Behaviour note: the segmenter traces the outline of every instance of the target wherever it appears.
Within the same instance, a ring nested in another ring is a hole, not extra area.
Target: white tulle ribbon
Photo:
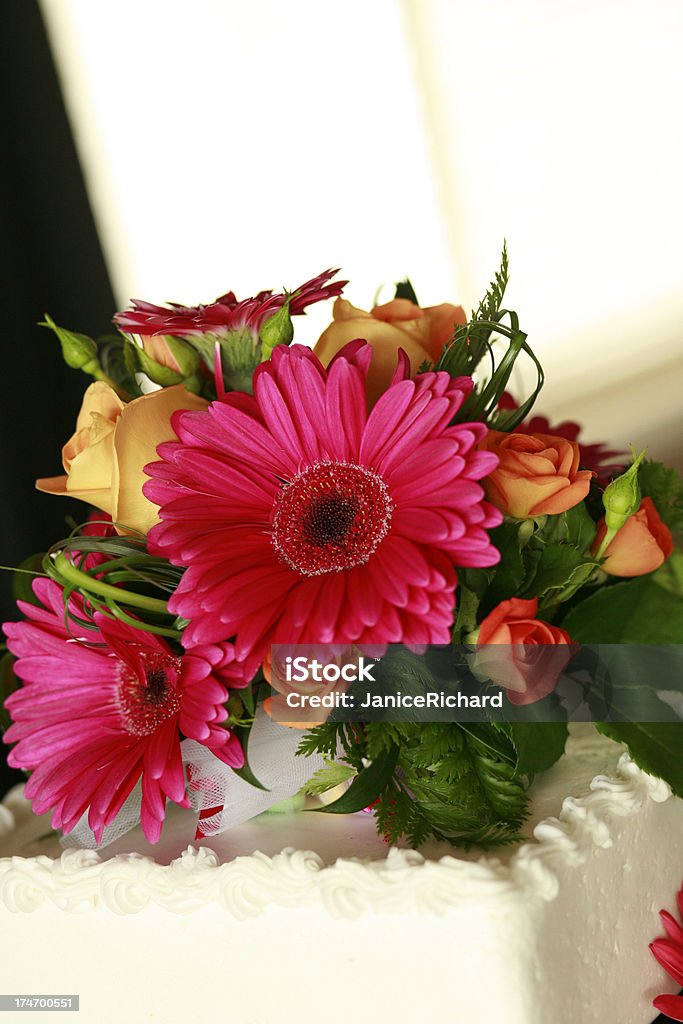
[[[285,727],[274,722],[260,709],[249,738],[249,763],[254,775],[266,789],[259,789],[245,781],[201,744],[193,740],[182,740],[181,750],[188,783],[187,790],[192,806],[200,815],[198,837],[215,835],[250,819],[298,793],[315,772],[324,766],[323,758],[316,754],[306,757],[297,756],[296,752],[303,734],[301,730]],[[102,841],[98,844],[87,822],[87,812],[81,819],[71,833],[62,839],[63,846],[96,849],[105,848],[140,823],[141,787],[139,783],[123,805],[115,821],[104,829]],[[206,814],[214,808],[215,814]]]

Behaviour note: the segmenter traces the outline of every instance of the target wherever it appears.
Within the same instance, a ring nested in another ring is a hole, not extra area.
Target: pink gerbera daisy
[[[243,751],[235,735],[220,726],[227,716],[225,705],[229,687],[241,684],[231,676],[234,653],[230,645],[204,645],[178,656],[161,638],[95,613],[95,630],[77,640],[66,631],[62,589],[53,581],[38,578],[33,589],[43,607],[19,602],[27,620],[3,625],[11,652],[18,658],[13,669],[24,685],[4,702],[13,720],[3,739],[15,745],[8,758],[9,765],[32,772],[24,790],[38,815],[52,809],[52,826],[68,834],[87,810],[89,825],[99,843],[104,827],[112,823],[138,780],[142,779],[141,825],[148,841],[158,841],[167,799],[188,807],[180,745],[181,733],[206,745],[219,759],[236,768],[244,763]],[[71,616],[84,617],[81,600],[73,595],[68,599]]]
[[[163,306],[132,299],[133,309],[117,313],[113,320],[121,331],[142,335],[168,334],[184,338],[190,338],[206,334],[219,338],[241,328],[251,328],[256,335],[265,321],[283,305],[288,296],[268,290],[239,302],[233,292],[229,292],[209,304],[187,307],[174,303]],[[291,315],[303,314],[308,305],[340,295],[347,281],[329,282],[339,271],[331,268],[289,293]]]
[[[489,566],[500,559],[485,530],[500,523],[501,514],[483,500],[483,488],[476,482],[496,466],[495,456],[475,449],[487,431],[484,423],[450,424],[473,385],[470,378],[452,378],[446,373],[425,373],[410,381],[407,359],[400,358],[401,371],[368,415],[364,384],[373,350],[362,341],[351,342],[325,370],[315,355],[303,346],[277,347],[271,360],[260,365],[254,376],[254,395],[228,394],[205,412],[177,416],[173,424],[180,441],[159,446],[161,461],[146,467],[145,494],[160,507],[161,523],[149,533],[150,547],[187,569],[168,607],[190,621],[183,638],[188,644],[213,643],[232,636],[247,675],[261,663],[273,643],[448,643],[455,601],[456,566]]]
[[[666,933],[666,937],[659,938],[650,944],[650,948],[657,961],[677,984],[683,988],[683,926],[668,912],[663,909],[660,913]],[[683,1021],[683,995],[661,995],[653,1001],[655,1007],[662,1013],[676,1021]],[[683,920],[683,888],[677,895],[678,912]]]

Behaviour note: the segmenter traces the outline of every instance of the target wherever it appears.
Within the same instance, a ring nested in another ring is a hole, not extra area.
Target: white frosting
[[[294,907],[322,904],[332,916],[354,918],[365,912],[442,914],[465,901],[500,900],[515,893],[549,902],[558,894],[557,863],[578,867],[587,862],[594,849],[612,846],[612,821],[637,813],[650,801],[661,804],[672,796],[666,783],[646,775],[623,753],[614,778],[599,776],[592,781],[589,795],[565,798],[559,816],[538,823],[533,831],[535,841],[521,846],[506,863],[494,856],[474,861],[448,854],[431,859],[413,850],[391,848],[382,859],[340,858],[329,864],[316,852],[288,847],[272,857],[259,852],[223,863],[216,852],[190,846],[168,865],[135,853],[104,857],[91,850],[66,850],[58,858],[13,856],[0,859],[0,904],[13,912],[32,912],[47,902],[73,913],[102,905],[117,914],[132,914],[154,905],[174,913],[188,914],[214,902],[238,920],[259,915],[269,906]],[[0,808],[0,837],[10,835],[16,827],[32,818],[18,786]]]

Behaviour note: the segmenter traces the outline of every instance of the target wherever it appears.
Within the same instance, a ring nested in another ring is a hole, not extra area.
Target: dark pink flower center
[[[272,524],[272,540],[279,559],[304,576],[313,576],[346,570],[367,562],[388,532],[394,506],[385,483],[378,474],[364,467],[349,463],[326,461],[312,464],[284,485],[275,503]]]
[[[180,694],[178,688],[181,666],[181,659],[168,654],[141,649],[138,653],[137,671],[121,662],[121,680],[119,690],[119,706],[126,731],[138,737],[151,735],[165,720],[178,714],[180,706]]]

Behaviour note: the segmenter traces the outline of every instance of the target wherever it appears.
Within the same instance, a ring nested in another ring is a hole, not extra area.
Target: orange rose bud
[[[399,348],[405,352],[410,362],[411,376],[415,376],[423,362],[435,363],[439,358],[456,325],[464,325],[467,319],[463,307],[446,303],[432,307],[422,308],[407,299],[395,299],[368,312],[354,306],[347,300],[338,297],[333,308],[333,322],[323,333],[313,349],[325,367],[348,342],[362,338],[374,349],[367,381],[368,406],[373,406],[382,393],[388,388],[397,368]]]
[[[561,675],[572,656],[571,639],[565,630],[536,618],[538,599],[527,600],[512,598],[500,603],[481,623],[477,638],[476,669],[485,673],[494,683],[506,688],[508,698],[514,705],[524,705],[536,702],[553,692]]]
[[[674,548],[671,532],[661,519],[650,497],[642,497],[639,509],[629,517],[606,548],[604,555],[606,559],[601,567],[607,574],[619,577],[633,577],[646,574],[659,568],[672,553]],[[598,551],[606,532],[605,519],[599,522],[593,548],[594,553]]]
[[[592,471],[579,469],[580,452],[578,444],[559,436],[539,434],[509,433],[491,430],[479,447],[497,454],[499,466],[482,482],[489,500],[506,514],[516,518],[528,518],[562,513],[582,502],[589,492]]]

